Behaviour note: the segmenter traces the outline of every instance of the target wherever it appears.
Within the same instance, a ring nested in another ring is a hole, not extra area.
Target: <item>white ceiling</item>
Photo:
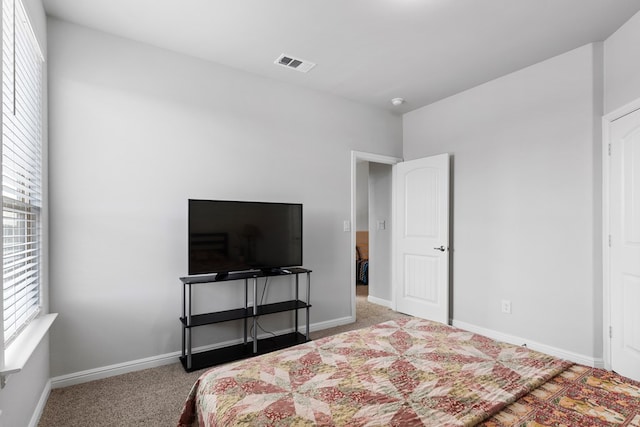
[[[640,9],[640,0],[80,0],[42,0],[47,13],[62,19],[135,40],[190,55],[277,80],[315,89],[374,106],[404,113],[590,42],[604,40]],[[318,63],[308,74],[274,65],[275,59],[283,53]],[[394,108],[390,101],[394,97],[406,98],[406,104]]]

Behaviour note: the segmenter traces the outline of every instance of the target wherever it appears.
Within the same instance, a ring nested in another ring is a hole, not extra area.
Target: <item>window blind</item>
[[[2,23],[2,189],[3,225],[2,229],[3,287],[2,301],[4,338],[5,346],[39,313],[41,299],[41,237],[40,230],[42,199],[41,180],[42,166],[42,91],[43,57],[23,6],[20,0],[3,0]]]

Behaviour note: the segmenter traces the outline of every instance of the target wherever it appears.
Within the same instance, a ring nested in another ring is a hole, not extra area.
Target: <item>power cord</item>
[[[263,305],[265,295],[268,285],[269,281],[268,283],[269,276],[265,277],[265,283],[263,289],[263,290],[260,301],[260,305]],[[259,317],[260,316],[256,317],[256,323],[259,329],[266,333],[268,333],[274,337],[278,336],[273,332],[267,330],[262,327],[259,322]],[[251,328],[251,333],[253,336],[253,325]]]

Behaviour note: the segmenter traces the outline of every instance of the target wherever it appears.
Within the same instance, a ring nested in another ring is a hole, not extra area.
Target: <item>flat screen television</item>
[[[302,265],[302,216],[303,212],[302,204],[213,200],[202,200],[188,199],[188,275],[216,273],[222,278],[231,272],[255,270],[272,271]]]

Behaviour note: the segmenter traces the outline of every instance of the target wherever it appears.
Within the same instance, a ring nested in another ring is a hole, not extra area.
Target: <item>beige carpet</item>
[[[68,387],[52,390],[38,427],[67,427],[130,426],[175,426],[185,399],[193,383],[204,370],[185,374],[180,363],[176,363],[151,369],[144,370]],[[356,329],[403,316],[384,307],[367,303],[367,286],[357,286],[357,321],[351,324],[312,333],[310,338],[315,339],[349,330]]]
[[[393,311],[385,307],[376,304],[372,304],[367,301],[368,291],[368,286],[358,285],[356,288],[356,322],[350,324],[323,330],[311,333],[311,338],[316,339],[346,331],[365,327],[385,321],[395,319],[401,317],[406,317],[406,315]]]

